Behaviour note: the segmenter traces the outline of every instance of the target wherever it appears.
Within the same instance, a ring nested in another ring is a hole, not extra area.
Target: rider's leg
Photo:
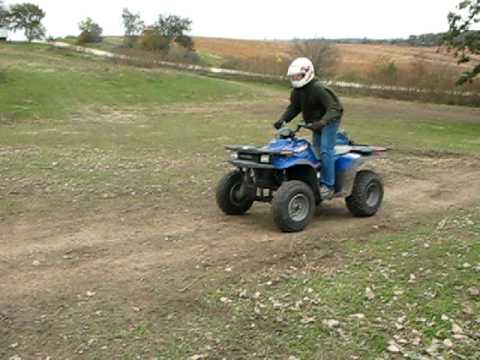
[[[321,132],[313,132],[312,142],[313,148],[312,148],[317,159],[320,160],[321,160],[321,142],[322,137]]]
[[[340,120],[336,120],[324,127],[321,132],[321,136],[320,145],[322,166],[321,171],[321,177],[320,181],[321,185],[321,190],[327,198],[333,196],[335,184],[335,153],[336,135],[340,124]]]

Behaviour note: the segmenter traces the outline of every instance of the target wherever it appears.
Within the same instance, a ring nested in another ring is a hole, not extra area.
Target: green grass
[[[270,99],[287,98],[288,89],[276,86],[222,80],[172,71],[154,71],[113,64],[106,60],[40,45],[17,44],[13,45],[0,45],[0,64],[2,85],[0,89],[0,141],[4,152],[0,159],[3,181],[10,190],[20,179],[28,183],[35,183],[40,195],[46,191],[69,196],[85,197],[86,201],[92,202],[92,197],[114,196],[125,194],[169,194],[173,197],[183,198],[207,192],[225,170],[221,163],[228,157],[223,148],[224,144],[266,144],[273,134],[271,123],[281,113],[284,105],[271,106]],[[356,141],[389,146],[403,150],[446,151],[476,153],[480,152],[480,125],[466,122],[424,121],[420,118],[397,118],[389,114],[369,118],[363,115],[350,114],[343,124]],[[1,212],[33,211],[35,207],[28,202],[23,204],[20,197],[14,197],[0,205]],[[234,102],[227,106],[224,102]]]
[[[247,285],[239,283],[218,290],[203,298],[193,320],[188,324],[189,330],[176,336],[183,339],[181,344],[173,341],[159,353],[167,360],[179,355],[183,358],[196,354],[203,354],[217,358],[238,358],[249,359],[260,358],[283,359],[292,356],[301,359],[373,359],[386,358],[388,346],[394,341],[405,358],[419,359],[433,349],[431,345],[438,341],[436,353],[447,358],[480,359],[480,342],[478,338],[480,305],[479,298],[469,293],[469,289],[479,286],[480,262],[480,206],[465,211],[449,216],[442,227],[437,225],[441,218],[400,234],[378,235],[361,242],[350,240],[342,244],[340,251],[345,254],[347,261],[332,275],[298,270],[256,278]],[[453,331],[454,324],[459,325],[463,333],[456,339]],[[375,298],[369,300],[366,295],[366,287],[372,288]],[[442,343],[448,339],[454,344],[451,349]],[[305,262],[316,264],[307,258]]]
[[[227,99],[249,99],[256,93],[255,86],[249,86],[229,81],[220,81],[215,79],[177,72],[149,71],[122,66],[116,66],[105,61],[84,60],[74,53],[74,65],[82,61],[82,67],[70,66],[60,61],[70,57],[71,53],[52,50],[47,47],[35,47],[40,59],[35,60],[27,58],[15,64],[8,63],[10,57],[19,59],[25,51],[22,47],[0,45],[2,52],[0,56],[0,65],[4,63],[10,65],[3,71],[2,82],[0,89],[0,106],[2,110],[0,122],[29,118],[40,119],[45,118],[54,119],[63,118],[77,111],[83,110],[86,104],[90,107],[108,106],[117,107],[151,105],[161,105],[185,102],[193,103],[221,101]],[[56,61],[50,61],[52,57]]]
[[[345,120],[344,125],[348,130],[364,143],[381,144],[400,150],[434,151],[445,152],[476,153],[480,152],[480,125],[476,123],[465,123],[441,121],[427,121],[420,119],[413,119],[409,120],[405,119],[398,120],[390,119],[387,113],[384,119],[380,120],[376,119],[366,119],[353,115]]]
[[[107,36],[103,37],[102,41],[98,43],[89,43],[84,45],[89,47],[107,51],[112,51],[122,46],[123,44],[123,36]],[[77,45],[78,38],[74,36],[67,36],[67,37],[56,39],[59,41],[67,43],[73,45]]]

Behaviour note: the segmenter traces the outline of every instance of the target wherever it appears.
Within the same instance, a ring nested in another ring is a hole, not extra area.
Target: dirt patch
[[[189,199],[188,203],[179,204],[175,199],[167,197],[158,202],[151,198],[131,200],[123,198],[110,199],[101,207],[82,211],[68,210],[68,203],[58,204],[57,211],[40,217],[36,223],[22,221],[21,217],[0,223],[0,324],[0,356],[6,357],[18,354],[27,359],[48,356],[75,358],[96,347],[84,345],[85,336],[101,336],[108,340],[105,330],[94,330],[99,317],[96,313],[116,308],[120,327],[128,327],[128,318],[165,326],[188,313],[200,293],[232,279],[236,280],[255,272],[292,263],[306,256],[311,261],[334,267],[343,258],[337,247],[343,239],[354,237],[360,239],[374,232],[399,230],[417,221],[421,216],[464,206],[474,201],[480,190],[480,170],[477,157],[404,154],[378,161],[376,165],[384,174],[386,185],[385,206],[375,218],[353,219],[339,199],[319,209],[311,227],[299,234],[281,234],[273,225],[268,205],[257,204],[248,215],[241,217],[226,217],[216,208],[212,192]],[[111,354],[122,354],[121,340]],[[451,176],[461,168],[461,175]]]

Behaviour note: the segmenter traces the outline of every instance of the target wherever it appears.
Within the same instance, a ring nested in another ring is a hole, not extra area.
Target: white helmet
[[[294,60],[290,65],[288,69],[287,76],[290,80],[293,87],[296,88],[300,88],[306,85],[314,79],[315,73],[313,64],[310,59],[305,57],[301,57]]]

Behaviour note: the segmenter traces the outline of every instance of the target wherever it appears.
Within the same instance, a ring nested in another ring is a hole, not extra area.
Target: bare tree
[[[122,18],[125,31],[125,35],[124,42],[125,46],[129,47],[133,47],[139,36],[141,35],[145,28],[145,24],[141,19],[140,14],[134,14],[124,7],[122,14]]]
[[[335,73],[335,68],[339,61],[339,53],[335,45],[322,39],[308,39],[306,40],[294,40],[290,53],[291,56],[296,57],[306,57],[310,59],[314,65],[317,76],[321,78],[331,76]]]

